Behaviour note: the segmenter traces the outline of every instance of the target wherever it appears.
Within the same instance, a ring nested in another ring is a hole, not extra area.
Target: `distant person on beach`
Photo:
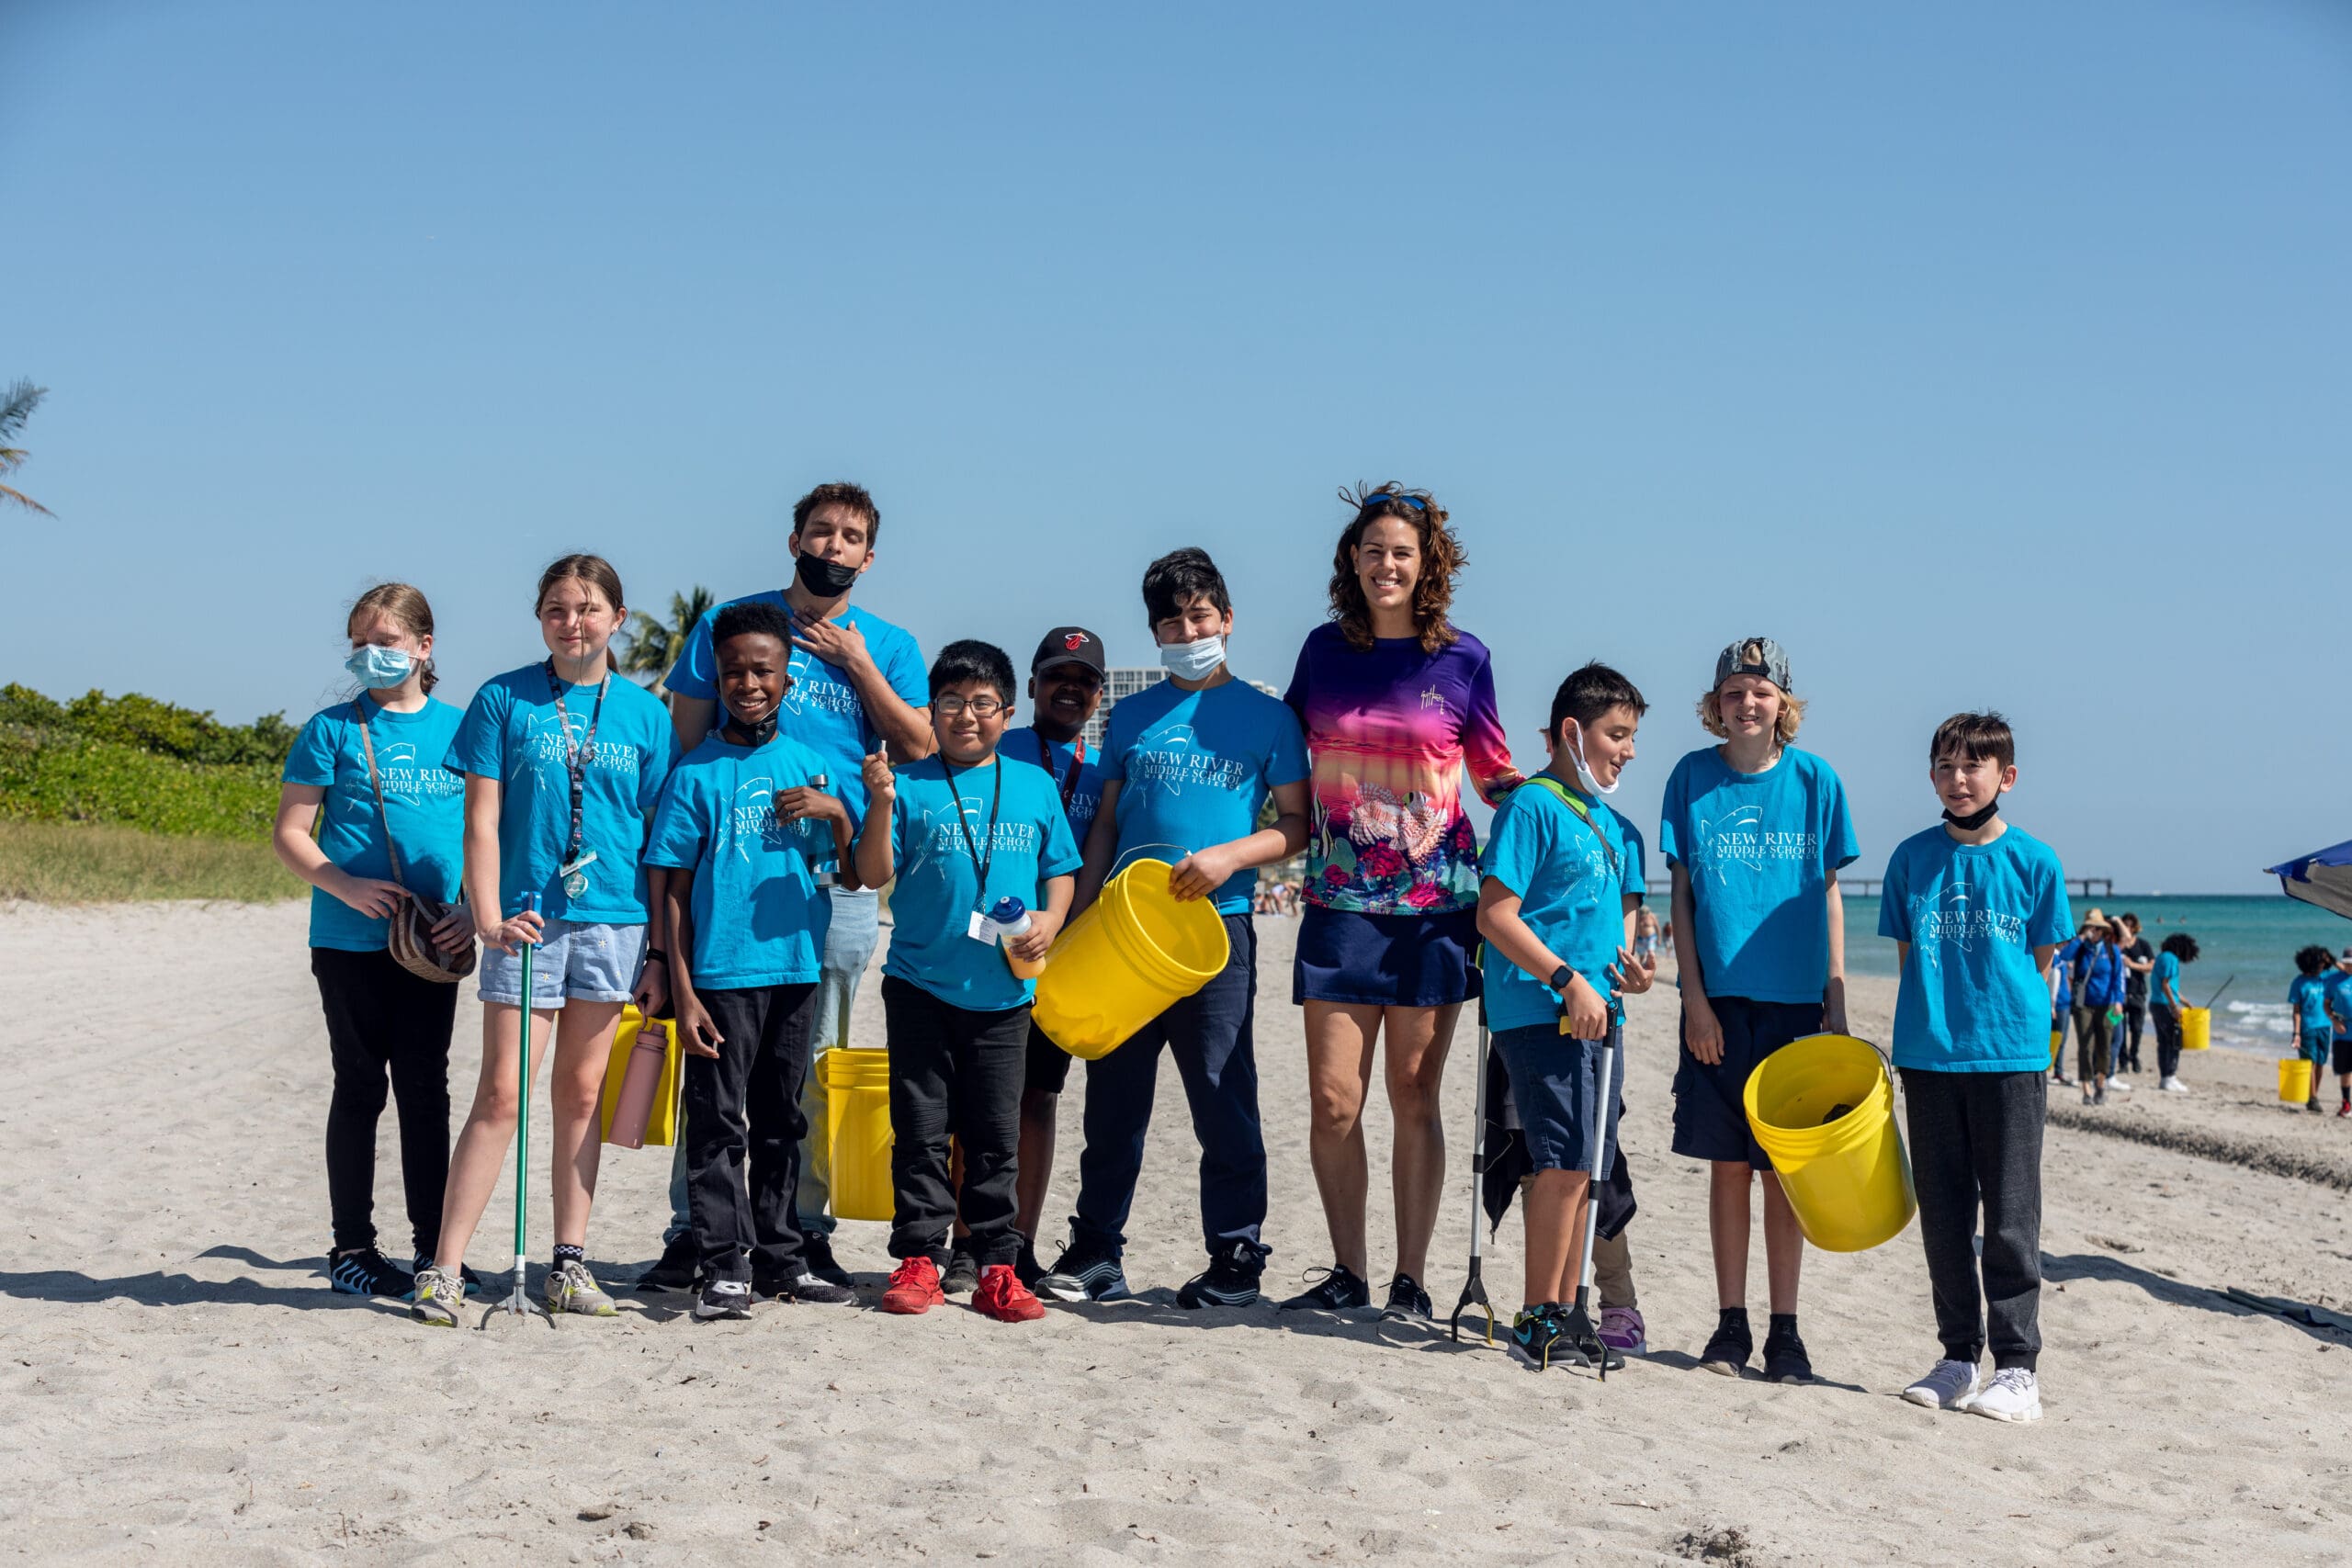
[[[522,963],[533,963],[532,1071],[554,1035],[548,1094],[553,1123],[550,1181],[556,1243],[544,1293],[550,1313],[613,1316],[616,1308],[588,1269],[583,1253],[601,1149],[599,1117],[606,1066],[623,1005],[635,996],[650,1017],[667,1001],[666,953],[649,939],[649,878],[640,862],[648,826],[679,749],[662,704],[630,680],[614,677],[606,649],[628,615],[619,576],[602,557],[571,554],[551,563],[538,581],[536,604],[548,659],[490,679],[476,693],[446,753],[446,766],[464,776],[466,898],[482,942],[483,1059],[475,1098],[454,1151],[435,1262],[418,1274],[412,1315],[432,1325],[456,1325],[463,1256],[500,1176],[518,1112]]]
[[[1768,1157],[1751,1135],[1744,1108],[1744,1086],[1758,1063],[1792,1040],[1817,1032],[1846,1032],[1844,919],[1836,873],[1860,853],[1841,783],[1826,761],[1793,746],[1804,714],[1784,650],[1770,638],[1744,638],[1723,649],[1697,710],[1703,728],[1723,741],[1680,758],[1666,784],[1659,843],[1671,869],[1673,920],[1692,942],[1679,956],[1682,1050],[1675,1080],[1674,1152],[1710,1163],[1710,1223],[1720,1319],[1700,1359],[1710,1371],[1737,1378],[1755,1349],[1746,1303],[1752,1184],[1762,1185],[1770,1318],[1764,1348],[1764,1375],[1772,1382],[1812,1382],[1813,1372],[1796,1322],[1804,1237]]]
[[[1902,1077],[1911,1168],[1941,1357],[1903,1393],[1908,1403],[2018,1423],[2037,1420],[2044,1109],[2042,1010],[2049,966],[2072,921],[2062,863],[2049,846],[1999,819],[2000,800],[2017,783],[2014,734],[1999,714],[1970,712],[1945,720],[1930,741],[1931,779],[1943,807],[1943,823],[1902,841],[1886,868],[1879,931],[1897,942],[1901,974],[1894,1029],[1894,1062]],[[1990,1347],[1994,1377],[1980,1384],[1979,1362]]]
[[[1308,761],[1293,710],[1232,676],[1226,652],[1236,617],[1226,580],[1204,550],[1182,548],[1152,561],[1141,583],[1147,619],[1170,677],[1114,707],[1104,747],[1102,798],[1086,844],[1072,919],[1083,914],[1109,878],[1136,858],[1173,859],[1168,887],[1179,901],[1207,898],[1223,921],[1230,950],[1227,967],[1198,992],[1170,1008],[1117,1047],[1089,1064],[1078,1197],[1068,1247],[1037,1288],[1064,1302],[1111,1300],[1129,1294],[1123,1267],[1125,1225],[1141,1168],[1163,1049],[1175,1060],[1201,1149],[1199,1174],[1202,1232],[1209,1265],[1177,1292],[1183,1308],[1246,1305],[1257,1302],[1267,1249],[1261,1239],[1267,1206],[1267,1168],[1255,1065],[1256,934],[1248,902],[1259,868],[1296,855],[1306,840]],[[1261,809],[1272,798],[1276,820],[1259,828]]]
[[[1385,1290],[1386,1310],[1428,1319],[1427,1258],[1446,1172],[1440,1088],[1460,1010],[1479,997],[1476,837],[1461,798],[1464,776],[1487,802],[1499,801],[1519,784],[1498,711],[1487,649],[1450,619],[1454,583],[1465,559],[1446,512],[1430,493],[1393,485],[1342,495],[1350,517],[1338,539],[1329,589],[1329,620],[1306,637],[1284,700],[1299,717],[1313,769],[1306,907],[1294,953],[1294,1001],[1304,1005],[1310,1158],[1331,1242],[1331,1263],[1313,1287],[1279,1303],[1281,1310],[1352,1311],[1371,1304],[1367,1152],[1361,1123],[1376,1052],[1381,1052],[1393,1131],[1394,1267]]]
[[[865,801],[860,773],[864,756],[879,749],[899,762],[925,757],[933,745],[924,664],[914,637],[849,600],[853,589],[876,560],[880,518],[873,497],[858,484],[820,483],[797,502],[786,544],[795,570],[788,584],[730,602],[764,602],[786,611],[794,624],[793,659],[781,727],[823,759],[828,788],[863,822]],[[878,893],[841,883],[828,890],[832,908],[820,977],[811,1056],[848,1043],[853,1004],[878,938]],[[812,1068],[806,1077],[802,1103],[812,1133],[801,1154],[798,1223],[811,1271],[844,1288],[851,1282],[832,1255],[828,1148],[818,1130],[828,1125],[824,1074]],[[697,621],[678,660],[664,678],[681,747],[691,750],[710,732],[717,714],[718,679],[711,632],[721,604]],[[695,1277],[683,1157],[673,1168],[671,1221],[662,1258],[638,1282],[642,1290],[684,1290]]]
[[[2165,938],[2152,974],[2151,1014],[2157,1036],[2161,1090],[2181,1094],[2188,1091],[2177,1074],[2183,1044],[2181,1014],[2186,1003],[2179,989],[2180,967],[2198,959],[2199,949],[2194,936],[2179,931]]]
[[[324,1134],[332,1237],[327,1273],[338,1293],[403,1298],[437,1249],[449,1155],[447,1065],[458,987],[413,974],[390,954],[390,918],[419,895],[450,907],[428,939],[447,954],[472,952],[474,922],[460,902],[464,784],[441,765],[461,713],[433,697],[434,619],[424,594],[406,583],[383,583],[362,593],[345,618],[351,653],[344,667],[361,688],[350,702],[333,705],[307,720],[287,758],[272,841],[280,861],[312,887],[309,930],[311,970],[319,988],[334,1077]],[[389,1085],[399,1107],[402,1184],[414,1252],[408,1269],[380,1253],[373,1214],[378,1132]]]
[[[2334,1030],[2333,1057],[2342,1096],[2337,1113],[2339,1118],[2352,1116],[2352,946],[2344,949],[2332,972],[2325,976],[2327,1006]]]
[[[1635,912],[1631,956],[1654,974],[1657,966],[1660,922],[1653,911],[1645,906]]]
[[[2101,909],[2092,908],[2075,942],[2069,978],[2074,999],[2073,1019],[2077,1039],[2078,1066],[2084,1106],[2104,1104],[2109,1089],[2128,1089],[2112,1066],[2113,1025],[2124,993],[2122,963],[2111,926]]]
[[[2143,935],[2138,915],[2127,911],[2120,917],[2121,931],[2120,946],[2126,971],[2125,992],[2122,1007],[2123,1025],[2113,1043],[2118,1072],[2142,1072],[2141,1044],[2147,1015],[2149,976],[2154,967],[2155,951]]]
[[[2321,1084],[2327,1067],[2335,1029],[2329,1008],[2329,976],[2334,971],[2335,958],[2324,944],[2309,944],[2295,954],[2297,976],[2289,985],[2288,1002],[2296,1021],[2298,1054],[2310,1064],[2310,1089],[2305,1110],[2315,1113],[2322,1111]]]
[[[2062,1087],[2072,1087],[2074,1080],[2064,1073],[2064,1046],[2071,1021],[2072,991],[2069,977],[2074,938],[2060,946],[2046,975],[2051,1001],[2051,1079]]]

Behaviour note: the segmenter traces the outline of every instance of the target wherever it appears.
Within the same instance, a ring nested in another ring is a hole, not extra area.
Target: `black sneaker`
[[[977,1289],[978,1282],[978,1266],[977,1258],[964,1243],[951,1244],[950,1258],[942,1273],[940,1290],[947,1296],[967,1295]]]
[[[820,1278],[804,1269],[794,1273],[779,1275],[754,1275],[752,1291],[758,1298],[815,1304],[854,1304],[859,1299],[855,1290]]]
[[[380,1296],[405,1300],[414,1289],[413,1278],[383,1257],[378,1248],[373,1247],[329,1252],[329,1280],[334,1292],[367,1297]]]
[[[1428,1292],[1412,1277],[1399,1272],[1389,1282],[1386,1303],[1381,1314],[1383,1318],[1418,1319],[1429,1321],[1433,1319],[1433,1304]]]
[[[691,1311],[692,1317],[698,1322],[749,1319],[752,1302],[752,1286],[748,1280],[720,1279],[707,1281]]]
[[[459,1274],[464,1290],[469,1293],[481,1288],[482,1280],[469,1267],[461,1264]],[[432,1254],[420,1251],[413,1256],[410,1268],[413,1275],[419,1274],[433,1265],[434,1259]]]
[[[1211,1253],[1208,1268],[1180,1289],[1177,1299],[1181,1307],[1194,1309],[1210,1306],[1237,1307],[1253,1304],[1260,1299],[1260,1286],[1267,1250],[1245,1240],[1237,1240],[1219,1252]]]
[[[822,1234],[809,1234],[804,1240],[804,1265],[807,1271],[824,1280],[845,1289],[853,1287],[851,1276],[837,1263],[830,1244],[830,1237]]]
[[[659,1259],[640,1274],[634,1287],[638,1292],[650,1294],[688,1291],[694,1287],[699,1276],[699,1249],[690,1231],[666,1244]]]
[[[1035,1288],[1037,1293],[1066,1303],[1105,1302],[1125,1299],[1130,1293],[1118,1255],[1075,1245],[1066,1248],[1052,1269],[1043,1275]]]
[[[1700,1363],[1704,1369],[1725,1376],[1739,1378],[1753,1351],[1753,1338],[1744,1309],[1724,1309],[1720,1312],[1718,1327],[1702,1353]]]
[[[1369,1284],[1344,1267],[1336,1264],[1328,1269],[1308,1271],[1307,1279],[1320,1273],[1321,1279],[1306,1292],[1278,1303],[1278,1311],[1302,1310],[1345,1311],[1366,1308],[1370,1305]]]
[[[1624,1364],[1623,1354],[1603,1344],[1585,1308],[1572,1304],[1555,1317],[1561,1343],[1554,1352],[1554,1360],[1563,1359],[1564,1354],[1571,1364],[1580,1366],[1600,1366],[1609,1371],[1620,1370]]]
[[[1763,1348],[1763,1371],[1767,1381],[1783,1383],[1806,1383],[1815,1381],[1815,1375],[1803,1342],[1792,1323],[1786,1325],[1774,1325],[1768,1333]]]
[[[1555,1359],[1565,1362],[1573,1352],[1562,1343],[1555,1303],[1542,1303],[1517,1313],[1509,1337],[1510,1354],[1533,1371],[1547,1371]]]
[[[1033,1241],[1024,1237],[1014,1264],[1016,1277],[1022,1284],[1035,1291],[1046,1272],[1038,1260]]]

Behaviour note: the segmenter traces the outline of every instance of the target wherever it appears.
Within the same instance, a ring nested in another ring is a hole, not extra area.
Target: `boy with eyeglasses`
[[[865,757],[861,774],[869,799],[855,857],[859,881],[877,886],[895,878],[892,938],[881,987],[888,1041],[894,1218],[889,1252],[900,1260],[879,1303],[885,1313],[917,1315],[944,1302],[941,1275],[960,1202],[948,1170],[951,1134],[965,1161],[960,1208],[978,1276],[972,1308],[1002,1323],[1035,1320],[1045,1310],[1013,1270],[1021,1242],[1014,1226],[1019,1107],[1026,1062],[1034,982],[1012,967],[1039,964],[1069,912],[1080,858],[1053,780],[1038,766],[999,754],[998,744],[1014,708],[1012,663],[999,648],[968,639],[944,648],[928,674],[935,754],[894,771],[879,750]],[[1009,935],[996,918],[1009,898],[1028,917],[1024,933]]]

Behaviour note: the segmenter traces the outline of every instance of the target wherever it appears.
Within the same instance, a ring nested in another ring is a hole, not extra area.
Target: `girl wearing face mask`
[[[390,918],[408,895],[394,878],[393,851],[406,888],[454,905],[460,880],[463,784],[440,764],[459,723],[459,711],[432,697],[434,620],[424,594],[405,583],[385,583],[362,594],[346,618],[355,694],[310,717],[286,761],[273,843],[281,861],[313,887],[310,925],[312,972],[319,987],[334,1078],[324,1134],[333,1240],[328,1271],[335,1292],[401,1297],[437,1246],[449,1152],[447,1062],[457,988],[409,973],[388,952]],[[389,1083],[398,1102],[402,1176],[414,1260],[404,1269],[380,1252],[372,1213],[378,1127]],[[460,906],[431,935],[452,953],[472,944],[471,918]]]
[[[1294,967],[1295,998],[1306,1007],[1312,1160],[1333,1247],[1334,1264],[1317,1286],[1282,1306],[1340,1311],[1370,1304],[1366,1152],[1360,1122],[1376,1043],[1386,1038],[1385,1080],[1395,1124],[1396,1270],[1387,1290],[1389,1308],[1428,1317],[1431,1303],[1422,1282],[1445,1169],[1438,1089],[1461,1007],[1478,996],[1476,838],[1459,791],[1464,769],[1482,797],[1498,801],[1520,783],[1499,722],[1487,648],[1448,619],[1453,582],[1465,559],[1445,513],[1428,493],[1391,485],[1341,494],[1351,514],[1338,542],[1329,588],[1331,622],[1308,636],[1285,699],[1299,716],[1312,759],[1313,816],[1304,913]]]
[[[474,695],[443,760],[464,782],[467,891],[482,951],[483,1059],[474,1100],[453,1156],[435,1261],[419,1273],[411,1315],[428,1325],[454,1326],[461,1296],[459,1265],[504,1165],[518,1111],[522,963],[532,963],[531,1068],[535,1074],[552,1036],[548,1089],[553,1134],[549,1181],[556,1244],[544,1291],[548,1312],[610,1317],[616,1309],[587,1268],[583,1247],[600,1158],[599,1111],[606,1063],[622,1009],[634,996],[648,1017],[665,1010],[667,954],[647,936],[653,889],[641,862],[649,824],[679,748],[661,701],[612,670],[607,645],[628,617],[619,576],[602,557],[571,554],[548,565],[535,599],[546,656],[485,682]]]

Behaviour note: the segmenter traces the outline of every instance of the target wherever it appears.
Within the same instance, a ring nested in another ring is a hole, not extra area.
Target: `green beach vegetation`
[[[278,792],[277,773],[297,731],[276,713],[242,726],[135,694],[114,697],[95,691],[64,704],[15,683],[0,686],[0,897],[62,902],[187,897],[256,901],[298,896],[304,886],[278,864],[268,840]]]

